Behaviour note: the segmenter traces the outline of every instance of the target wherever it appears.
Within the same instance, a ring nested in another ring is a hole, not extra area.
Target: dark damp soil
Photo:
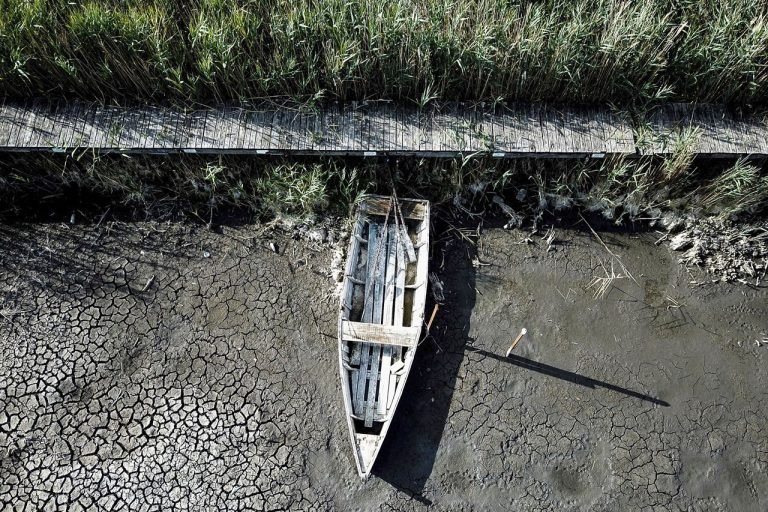
[[[654,243],[657,235],[599,231],[601,241],[584,228],[554,228],[553,238],[487,227],[475,238],[475,225],[448,217],[434,225],[430,268],[442,281],[445,296],[428,336],[421,345],[402,402],[371,479],[362,484],[356,475],[341,405],[336,354],[337,301],[332,273],[333,246],[300,241],[248,224],[223,225],[217,232],[186,224],[104,222],[90,225],[51,223],[0,225],[0,508],[146,510],[350,510],[606,510],[765,510],[768,506],[768,364],[768,288],[709,282],[677,263],[677,255]],[[509,358],[503,354],[523,327],[528,330]]]

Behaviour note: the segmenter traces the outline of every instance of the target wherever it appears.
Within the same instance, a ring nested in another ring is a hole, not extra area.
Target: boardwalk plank
[[[243,148],[250,150],[264,150],[266,145],[266,137],[265,133],[266,125],[264,118],[264,111],[258,109],[249,109],[245,112],[243,130]]]
[[[300,125],[301,123],[301,114],[297,111],[294,110],[286,112],[285,122],[286,134],[285,143],[282,147],[290,151],[298,151],[300,147],[301,131]]]
[[[34,122],[31,124],[29,138],[26,142],[26,147],[30,149],[36,149],[40,147],[40,140],[44,131],[44,127],[50,112],[50,103],[47,99],[40,98],[35,101],[32,108],[34,109]],[[2,132],[2,123],[0,120],[0,133]],[[2,118],[2,111],[0,111],[0,119]],[[2,135],[0,135],[0,142],[2,139]]]
[[[7,113],[3,118],[3,122],[6,126],[6,130],[3,130],[4,134],[0,140],[0,145],[11,148],[24,147],[24,140],[30,138],[29,129],[30,122],[34,123],[34,115],[31,111],[32,105],[28,103],[21,105],[13,105],[7,108]]]
[[[98,111],[93,121],[95,129],[95,133],[93,137],[93,142],[96,148],[104,148],[106,151],[112,148],[109,135],[109,130],[112,123],[112,115],[114,111],[112,108],[103,106],[98,108]]]
[[[222,150],[233,149],[240,149],[238,141],[239,135],[239,114],[238,109],[228,106],[223,110],[219,120],[218,136],[214,142],[214,147]]]
[[[403,152],[414,153],[419,150],[419,123],[420,121],[418,112],[402,110],[401,113],[403,123],[402,128],[401,147]]]
[[[299,138],[298,145],[302,154],[312,151],[313,142],[314,122],[312,112],[304,110],[300,112],[299,133]]]
[[[153,140],[153,146],[157,152],[163,153],[180,149],[185,145],[188,138],[185,123],[185,114],[177,109],[159,108],[155,113],[155,122],[151,123],[149,128],[152,134]]]
[[[419,123],[418,124],[418,143],[417,150],[423,153],[431,152],[433,147],[432,112],[431,110],[421,110],[418,114]]]
[[[281,113],[279,128],[280,128],[280,138],[279,149],[288,150],[295,150],[295,146],[293,146],[295,139],[293,123],[295,123],[296,113],[290,110],[283,110]]]
[[[131,111],[128,117],[128,122],[126,134],[126,142],[124,145],[127,149],[136,150],[144,149],[143,144],[143,139],[145,132],[144,125],[145,121],[146,111],[142,109],[136,109],[138,110]]]
[[[154,109],[150,108],[142,108],[140,111],[140,115],[137,121],[137,125],[136,148],[143,150],[151,150],[154,145],[154,130],[158,128],[154,122]]]
[[[263,128],[262,135],[262,151],[269,151],[278,149],[279,145],[279,133],[277,124],[279,112],[271,110],[264,110],[260,116]]]
[[[130,149],[135,146],[134,142],[136,135],[136,120],[137,112],[133,111],[128,111],[122,109],[115,113],[117,114],[113,119],[113,135],[117,143],[117,147],[121,149]]]
[[[205,136],[204,132],[206,124],[207,111],[203,110],[198,110],[190,112],[189,136],[188,147],[191,149],[196,151],[202,149],[203,140]]]
[[[206,109],[205,114],[205,120],[200,135],[198,143],[198,148],[202,150],[216,149],[216,143],[220,136],[219,127],[222,114],[220,110],[214,110]]]
[[[173,138],[176,130],[175,125],[175,118],[172,110],[161,108],[153,109],[153,120],[149,126],[152,142],[152,148],[156,150],[164,150],[173,148]]]
[[[314,152],[317,152],[322,142],[322,137],[323,129],[322,125],[323,121],[323,117],[320,111],[314,111],[309,114],[307,127],[308,133],[308,144],[307,149]]]
[[[381,151],[387,153],[391,152],[394,148],[394,144],[396,136],[397,125],[393,116],[393,112],[391,104],[388,103],[383,105],[378,114],[377,124],[373,129],[376,134],[376,126],[380,127],[378,133],[381,133],[382,146]]]
[[[284,123],[285,113],[281,110],[272,113],[272,119],[270,133],[270,150],[278,150],[285,147],[285,136]]]
[[[316,152],[328,151],[325,149],[330,145],[329,142],[331,126],[331,112],[333,107],[329,105],[329,108],[320,110],[316,113],[314,128],[312,149]]]
[[[138,110],[135,119],[135,131],[133,135],[133,144],[132,148],[135,150],[147,150],[147,132],[150,119],[150,112],[146,109],[143,108]]]
[[[357,152],[365,152],[369,150],[370,144],[370,118],[366,113],[367,109],[362,105],[355,111],[355,119],[357,130],[356,129]]]
[[[24,126],[18,137],[18,147],[23,148],[29,148],[31,144],[31,140],[35,137],[35,127],[37,123],[37,116],[40,109],[40,104],[42,100],[38,99],[27,104],[26,107],[27,112],[24,121]]]
[[[80,148],[87,148],[91,147],[91,138],[93,127],[96,105],[89,105],[80,111],[80,122],[78,122],[76,137],[73,141],[73,146]]]
[[[64,149],[69,148],[69,142],[73,137],[75,126],[77,119],[78,109],[81,108],[79,104],[65,102],[60,104],[55,117],[55,124],[56,136],[54,144],[54,148],[60,148]]]
[[[15,147],[23,147],[23,139],[26,138],[27,126],[30,116],[29,104],[26,104],[19,108],[14,117],[14,129],[9,140],[13,145]]]
[[[290,151],[298,152],[302,149],[303,143],[302,144],[303,134],[303,116],[300,110],[295,110],[290,113],[288,120],[289,136],[287,147]]]
[[[9,147],[9,132],[11,127],[11,123],[10,119],[12,106],[10,105],[6,105],[4,101],[1,109],[0,107],[0,146],[5,147]]]
[[[180,148],[187,139],[185,130],[184,129],[184,121],[185,117],[184,114],[176,110],[171,110],[168,122],[168,129],[171,133],[168,133],[166,138],[169,144],[165,148]]]
[[[93,128],[90,141],[90,147],[100,148],[106,145],[108,131],[108,122],[110,115],[109,109],[103,106],[97,106],[95,112],[93,123]]]
[[[394,141],[393,142],[393,151],[400,152],[405,150],[404,141],[408,132],[407,125],[407,121],[404,110],[397,106],[393,106],[393,116],[397,127]]]
[[[82,139],[79,146],[83,148],[92,148],[98,135],[98,126],[96,125],[99,106],[97,105],[92,105],[84,111],[84,124],[81,133]]]
[[[343,151],[347,151],[350,149],[350,145],[352,138],[350,131],[351,127],[351,123],[350,121],[351,117],[350,106],[345,104],[340,106],[338,124],[339,135],[338,150]]]
[[[164,149],[165,145],[165,136],[164,132],[167,121],[167,115],[165,109],[155,107],[147,108],[148,114],[145,126],[144,143],[144,147],[156,151]]]
[[[255,123],[255,112],[250,107],[240,109],[239,116],[238,137],[239,147],[245,150],[255,150],[257,145],[257,135],[258,137],[257,126]]]
[[[752,123],[746,123],[742,121],[743,124],[751,142],[749,153],[763,155],[768,154],[768,131],[766,128],[766,120],[758,121]]]
[[[27,114],[28,108],[26,104],[14,108],[12,116],[8,116],[11,121],[11,127],[8,134],[8,138],[5,144],[10,147],[19,147],[21,146],[20,142],[24,135],[27,119]]]
[[[360,145],[359,147],[358,139],[360,131],[357,121],[357,102],[353,102],[350,108],[346,109],[344,118],[346,139],[344,149],[350,152],[359,151]]]

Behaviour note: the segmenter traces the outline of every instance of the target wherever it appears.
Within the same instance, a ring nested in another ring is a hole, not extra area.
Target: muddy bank
[[[590,232],[555,229],[552,243],[500,229],[486,229],[474,247],[453,231],[436,233],[431,265],[444,284],[446,298],[429,337],[421,345],[400,409],[371,481],[357,480],[342,411],[335,352],[336,300],[331,272],[332,247],[268,234],[257,226],[223,227],[220,233],[178,224],[115,223],[90,226],[47,224],[0,226],[0,503],[38,509],[193,509],[418,510],[546,510],[764,510],[768,504],[768,394],[765,390],[768,289],[704,282],[650,235],[600,234],[604,244],[621,259],[622,266]],[[523,326],[529,331],[510,359],[501,356]]]

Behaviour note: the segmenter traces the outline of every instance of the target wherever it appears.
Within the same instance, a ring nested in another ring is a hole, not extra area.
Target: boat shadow
[[[376,476],[417,501],[428,505],[432,502],[421,494],[432,472],[437,453],[445,428],[458,374],[469,340],[470,316],[475,304],[475,269],[472,264],[474,249],[460,237],[448,233],[457,226],[447,226],[437,219],[433,224],[433,241],[430,268],[442,282],[445,299],[440,301],[439,308],[428,334],[420,343],[408,381],[389,431],[372,472]],[[425,321],[429,321],[436,303],[430,292],[425,310]]]

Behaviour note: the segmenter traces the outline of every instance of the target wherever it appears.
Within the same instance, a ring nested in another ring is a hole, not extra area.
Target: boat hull
[[[359,205],[350,240],[342,289],[338,331],[339,365],[345,411],[357,470],[362,479],[367,479],[386,436],[412,366],[423,323],[427,283],[429,239],[429,203],[425,201],[402,199],[398,201],[382,196],[366,196]]]

